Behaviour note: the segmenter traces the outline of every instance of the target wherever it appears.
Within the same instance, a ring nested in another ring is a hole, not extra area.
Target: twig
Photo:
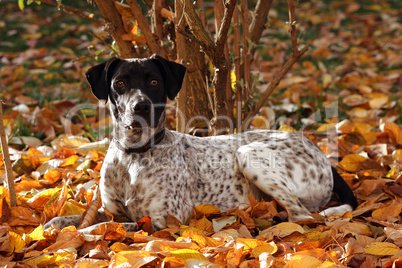
[[[245,120],[243,121],[242,126],[242,130],[245,130],[246,124],[250,123],[248,121],[258,113],[260,108],[261,108],[277,86],[286,73],[288,72],[293,65],[293,64],[297,62],[300,58],[308,49],[308,45],[307,45],[295,56],[297,57],[293,57],[287,61],[285,65],[281,68],[280,72],[275,76],[268,86],[261,98],[257,103],[253,109],[247,116]]]
[[[298,51],[297,44],[297,35],[295,23],[295,16],[294,5],[294,1],[292,0],[288,0],[289,10],[289,23],[291,36],[292,48],[293,55],[297,55]]]
[[[14,184],[13,173],[9,154],[7,141],[5,131],[3,120],[2,103],[1,99],[0,101],[0,135],[1,145],[5,167],[5,172],[7,180],[7,187],[9,192],[10,198],[11,207],[13,207],[17,206],[17,202],[15,189]]]
[[[83,10],[78,9],[67,6],[63,4],[64,5],[59,5],[58,3],[51,0],[38,0],[41,2],[54,6],[58,7],[64,11],[68,13],[69,12],[87,20],[91,21],[100,25],[102,25],[105,23],[97,19],[86,15],[82,13]]]
[[[154,37],[150,27],[146,18],[142,12],[142,10],[140,6],[136,0],[126,0],[129,5],[133,14],[136,19],[138,26],[141,30],[146,40],[147,44],[153,54],[154,53],[166,58],[166,55],[162,48],[158,45]]]
[[[292,58],[288,60],[277,75],[273,79],[268,86],[261,98],[257,103],[251,112],[246,117],[242,124],[242,130],[243,132],[250,122],[249,121],[256,115],[267,100],[274,90],[278,85],[281,80],[290,69],[301,57],[308,49],[308,45],[305,45],[302,50],[299,51],[297,47],[297,37],[296,28],[294,24],[295,23],[291,23],[291,27],[290,29],[292,41],[292,49],[293,53]],[[289,8],[290,19],[292,22],[295,21],[294,4],[293,0],[288,0]]]

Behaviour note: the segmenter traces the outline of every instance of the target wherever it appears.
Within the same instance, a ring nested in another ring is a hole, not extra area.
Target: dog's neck
[[[162,128],[162,130],[158,132],[153,136],[151,138],[144,146],[138,147],[131,147],[125,148],[120,144],[118,140],[115,140],[117,147],[121,150],[127,154],[135,154],[144,153],[153,148],[162,141],[165,135],[165,128]]]

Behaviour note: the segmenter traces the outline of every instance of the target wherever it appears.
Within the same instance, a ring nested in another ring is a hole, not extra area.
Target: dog
[[[223,211],[238,206],[248,205],[250,193],[256,200],[272,197],[288,210],[289,222],[312,217],[310,211],[318,211],[326,205],[331,198],[332,192],[336,194],[341,205],[324,210],[320,214],[328,215],[334,212],[343,212],[350,211],[357,207],[357,201],[351,189],[331,165],[324,153],[309,139],[298,133],[268,130],[250,131],[238,134],[220,136],[198,137],[172,131],[165,128],[167,98],[173,101],[181,88],[186,69],[183,65],[165,59],[154,54],[148,59],[124,59],[113,58],[90,69],[86,76],[93,93],[98,100],[109,103],[113,124],[112,139],[101,169],[100,189],[103,206],[114,215],[123,215],[134,223],[125,223],[124,227],[131,230],[136,228],[135,222],[146,216],[150,216],[155,229],[165,229],[167,216],[171,214],[184,223],[191,217],[193,207],[200,204],[213,204]],[[52,219],[44,228],[54,224],[60,227],[79,224],[80,215]]]

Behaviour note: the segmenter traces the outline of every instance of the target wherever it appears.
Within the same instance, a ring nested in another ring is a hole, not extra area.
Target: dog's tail
[[[333,177],[333,191],[338,199],[338,201],[342,204],[341,206],[329,208],[325,210],[320,213],[322,215],[328,215],[337,212],[343,212],[350,211],[354,209],[358,206],[358,203],[356,198],[352,190],[336,170],[335,168],[331,166]]]

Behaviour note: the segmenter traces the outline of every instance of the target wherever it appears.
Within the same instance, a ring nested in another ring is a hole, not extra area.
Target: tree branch
[[[225,5],[224,15],[222,21],[219,31],[217,35],[216,46],[217,51],[215,52],[218,54],[222,53],[224,49],[224,44],[225,44],[227,40],[227,36],[230,26],[231,21],[233,14],[234,9],[236,5],[236,0],[229,0]]]
[[[215,51],[216,47],[215,44],[206,31],[198,15],[196,14],[194,6],[190,0],[179,0],[183,7],[184,15],[192,33],[200,42],[201,47],[207,55],[211,60],[211,61],[216,62],[214,58]]]
[[[55,6],[67,13],[71,13],[85,19],[93,22],[97,24],[102,25],[105,23],[95,18],[90,17],[86,15],[82,12],[83,10],[78,9],[64,5],[65,4],[59,5],[58,3],[51,0],[39,0],[39,1],[49,5]]]
[[[258,0],[254,13],[254,16],[249,28],[250,36],[250,40],[255,44],[259,43],[259,41],[262,35],[262,33],[265,28],[267,17],[270,9],[272,5],[273,0]]]
[[[293,55],[297,55],[298,54],[297,41],[297,35],[295,23],[295,19],[294,2],[293,0],[288,0],[289,10],[289,24],[290,28],[291,38],[292,47]]]
[[[279,73],[275,76],[266,89],[261,97],[261,98],[257,103],[253,109],[247,116],[243,122],[242,125],[242,131],[244,131],[251,118],[252,118],[256,115],[272,93],[279,83],[284,76],[290,69],[300,58],[308,49],[308,45],[306,45],[303,49],[286,62],[286,63],[281,69]]]
[[[145,16],[142,12],[142,10],[140,6],[136,0],[127,0],[127,4],[128,3],[135,18],[146,40],[147,44],[153,54],[154,53],[166,58],[166,54],[165,53],[162,49],[157,43],[154,37],[150,27],[147,20]]]

